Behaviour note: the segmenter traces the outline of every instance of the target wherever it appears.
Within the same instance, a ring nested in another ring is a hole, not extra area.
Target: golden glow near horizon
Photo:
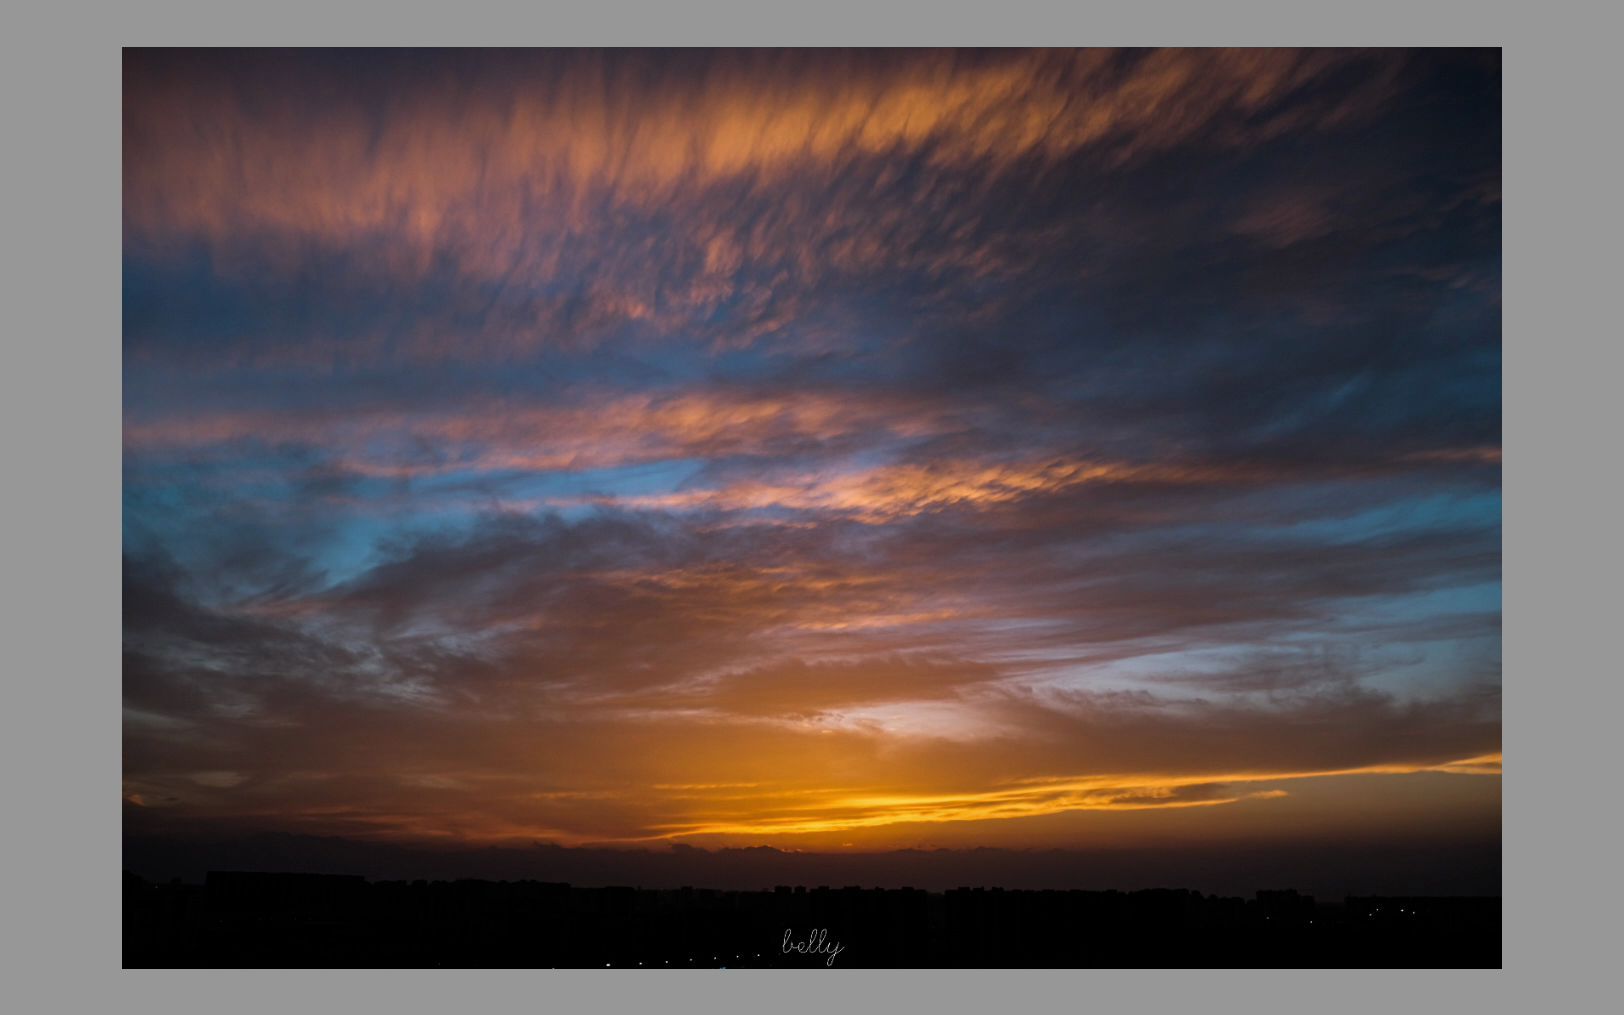
[[[896,824],[994,820],[1060,814],[1073,811],[1138,810],[1218,806],[1246,799],[1273,799],[1288,795],[1279,789],[1230,793],[1199,799],[1181,799],[1177,791],[1193,787],[1221,787],[1345,776],[1404,775],[1428,772],[1499,776],[1501,755],[1493,754],[1434,765],[1378,765],[1333,771],[1230,774],[1190,776],[1095,776],[1071,779],[1051,778],[1025,780],[1025,785],[978,793],[880,796],[840,796],[800,807],[802,814],[740,822],[686,825],[664,831],[658,838],[674,839],[686,836],[721,835],[745,840],[761,837],[837,831]],[[841,816],[821,817],[834,811]]]
[[[1142,811],[1216,807],[1248,800],[1279,800],[1290,794],[1275,784],[1346,777],[1403,776],[1432,773],[1471,777],[1500,776],[1502,755],[1496,753],[1432,764],[1381,764],[1334,770],[1206,773],[1197,775],[1123,774],[1076,777],[1030,777],[998,788],[974,792],[884,793],[828,787],[795,789],[762,782],[734,783],[659,784],[631,791],[532,792],[530,799],[551,801],[612,801],[628,798],[665,801],[674,811],[692,810],[684,820],[653,825],[647,833],[623,836],[575,835],[545,826],[501,825],[481,829],[476,818],[457,835],[464,840],[498,842],[541,838],[575,844],[645,844],[696,839],[727,844],[747,844],[905,825],[915,835],[923,825],[1001,821],[1089,812]],[[191,781],[200,785],[234,785],[242,779],[234,773],[194,773]],[[421,787],[457,789],[454,777],[419,777],[413,781]],[[126,789],[127,802],[147,807],[144,795]],[[341,811],[315,809],[303,815],[317,818]]]

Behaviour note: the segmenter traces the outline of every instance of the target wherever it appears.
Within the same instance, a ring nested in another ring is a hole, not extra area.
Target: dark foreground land
[[[1290,891],[1261,891],[1252,899],[1226,898],[1178,889],[1129,892],[877,889],[780,887],[770,891],[648,890],[620,887],[588,888],[534,881],[369,882],[361,877],[216,871],[204,885],[156,884],[125,874],[123,911],[125,967],[818,967],[1497,967],[1501,964],[1499,898],[1353,898],[1331,905]]]

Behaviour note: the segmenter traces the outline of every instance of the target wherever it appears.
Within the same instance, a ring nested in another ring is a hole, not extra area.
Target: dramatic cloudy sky
[[[124,90],[124,791],[127,827],[285,831],[406,841],[883,848],[924,845],[1061,846],[1498,836],[1500,805],[1500,70],[1495,52],[1083,52],[1076,53],[126,54]]]

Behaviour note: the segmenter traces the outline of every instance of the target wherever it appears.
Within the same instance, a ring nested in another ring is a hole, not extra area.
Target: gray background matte
[[[0,480],[0,591],[6,722],[0,1004],[11,1011],[180,1012],[380,1011],[477,1013],[570,1010],[924,1011],[1464,1011],[1592,1008],[1619,992],[1611,981],[1619,823],[1612,786],[1619,665],[1608,642],[1619,625],[1616,440],[1620,433],[1614,297],[1619,286],[1616,32],[1595,4],[1376,3],[1140,3],[1120,10],[1041,2],[824,0],[796,5],[734,2],[448,3],[282,0],[274,3],[27,4],[1,15],[4,319],[0,359],[5,464]],[[120,46],[160,44],[849,45],[1491,45],[1504,47],[1504,447],[1505,969],[1501,971],[693,971],[642,974],[632,971],[125,971],[120,969],[120,483],[121,457]]]

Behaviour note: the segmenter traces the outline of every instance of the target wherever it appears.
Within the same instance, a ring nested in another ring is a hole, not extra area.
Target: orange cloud
[[[836,511],[875,523],[949,507],[987,507],[1094,483],[1191,484],[1249,480],[1265,475],[1255,470],[1149,463],[1133,463],[1063,459],[1003,464],[956,461],[933,462],[927,465],[904,464],[847,472],[810,474],[783,481],[745,481],[718,488],[614,499],[614,503],[636,508],[748,510],[774,508]]]
[[[226,89],[211,77],[133,58],[126,68],[125,206],[128,225],[140,234],[186,232],[224,239],[243,228],[352,237],[378,229],[427,244],[449,234],[503,246],[519,239],[512,230],[482,228],[513,217],[524,199],[610,190],[620,199],[648,204],[668,199],[675,187],[755,175],[823,169],[854,157],[926,151],[936,162],[1008,164],[1110,143],[1119,156],[1170,146],[1213,124],[1263,137],[1300,123],[1263,116],[1272,103],[1350,62],[1348,53],[1273,50],[1158,51],[1131,56],[1082,49],[968,56],[922,50],[885,56],[730,53],[694,75],[594,54],[572,55],[566,73],[547,73],[510,54],[490,54],[490,76],[474,72],[403,83],[385,107],[331,86],[343,77],[334,67],[308,67],[294,80],[246,75]],[[1378,73],[1363,89],[1311,114],[1337,123],[1384,95],[1392,77]],[[712,237],[711,259],[722,268],[738,255],[725,238]],[[575,200],[560,207],[562,229],[573,224]],[[312,90],[324,94],[318,109],[303,103]]]
[[[339,455],[341,468],[369,476],[421,476],[453,471],[562,471],[605,467],[685,457],[764,454],[784,443],[829,441],[860,436],[919,437],[957,426],[948,414],[921,404],[905,404],[807,391],[768,396],[701,391],[674,395],[606,395],[600,400],[578,397],[572,405],[544,408],[495,405],[483,411],[450,413],[362,412],[336,417],[305,413],[232,413],[125,421],[124,444],[130,450],[195,449],[245,440],[315,444]],[[421,461],[410,454],[429,444],[437,448],[436,461]]]
[[[389,102],[377,103],[353,85],[353,66],[262,67],[240,53],[226,84],[207,66],[127,56],[124,112],[124,221],[127,248],[151,253],[208,246],[214,272],[237,278],[296,277],[313,248],[352,259],[355,269],[406,297],[428,277],[447,271],[467,286],[457,303],[486,309],[429,320],[388,318],[361,335],[322,334],[326,322],[295,322],[298,333],[242,345],[223,340],[188,349],[187,360],[265,365],[502,359],[594,343],[616,328],[639,326],[673,337],[701,331],[714,348],[743,346],[789,327],[815,332],[809,291],[821,279],[887,270],[960,283],[1014,274],[1041,256],[1040,236],[989,234],[969,199],[1003,176],[1091,152],[1113,165],[1199,137],[1220,148],[1262,140],[1288,130],[1334,126],[1379,107],[1391,87],[1397,61],[1368,54],[1287,50],[1113,52],[1084,50],[965,54],[922,51],[882,54],[718,54],[699,74],[650,56],[579,53],[541,61],[495,53],[439,74],[429,68],[389,81]],[[1310,85],[1359,62],[1361,84],[1332,101],[1312,101]],[[836,329],[802,341],[850,341]],[[925,170],[904,179],[901,159]]]

